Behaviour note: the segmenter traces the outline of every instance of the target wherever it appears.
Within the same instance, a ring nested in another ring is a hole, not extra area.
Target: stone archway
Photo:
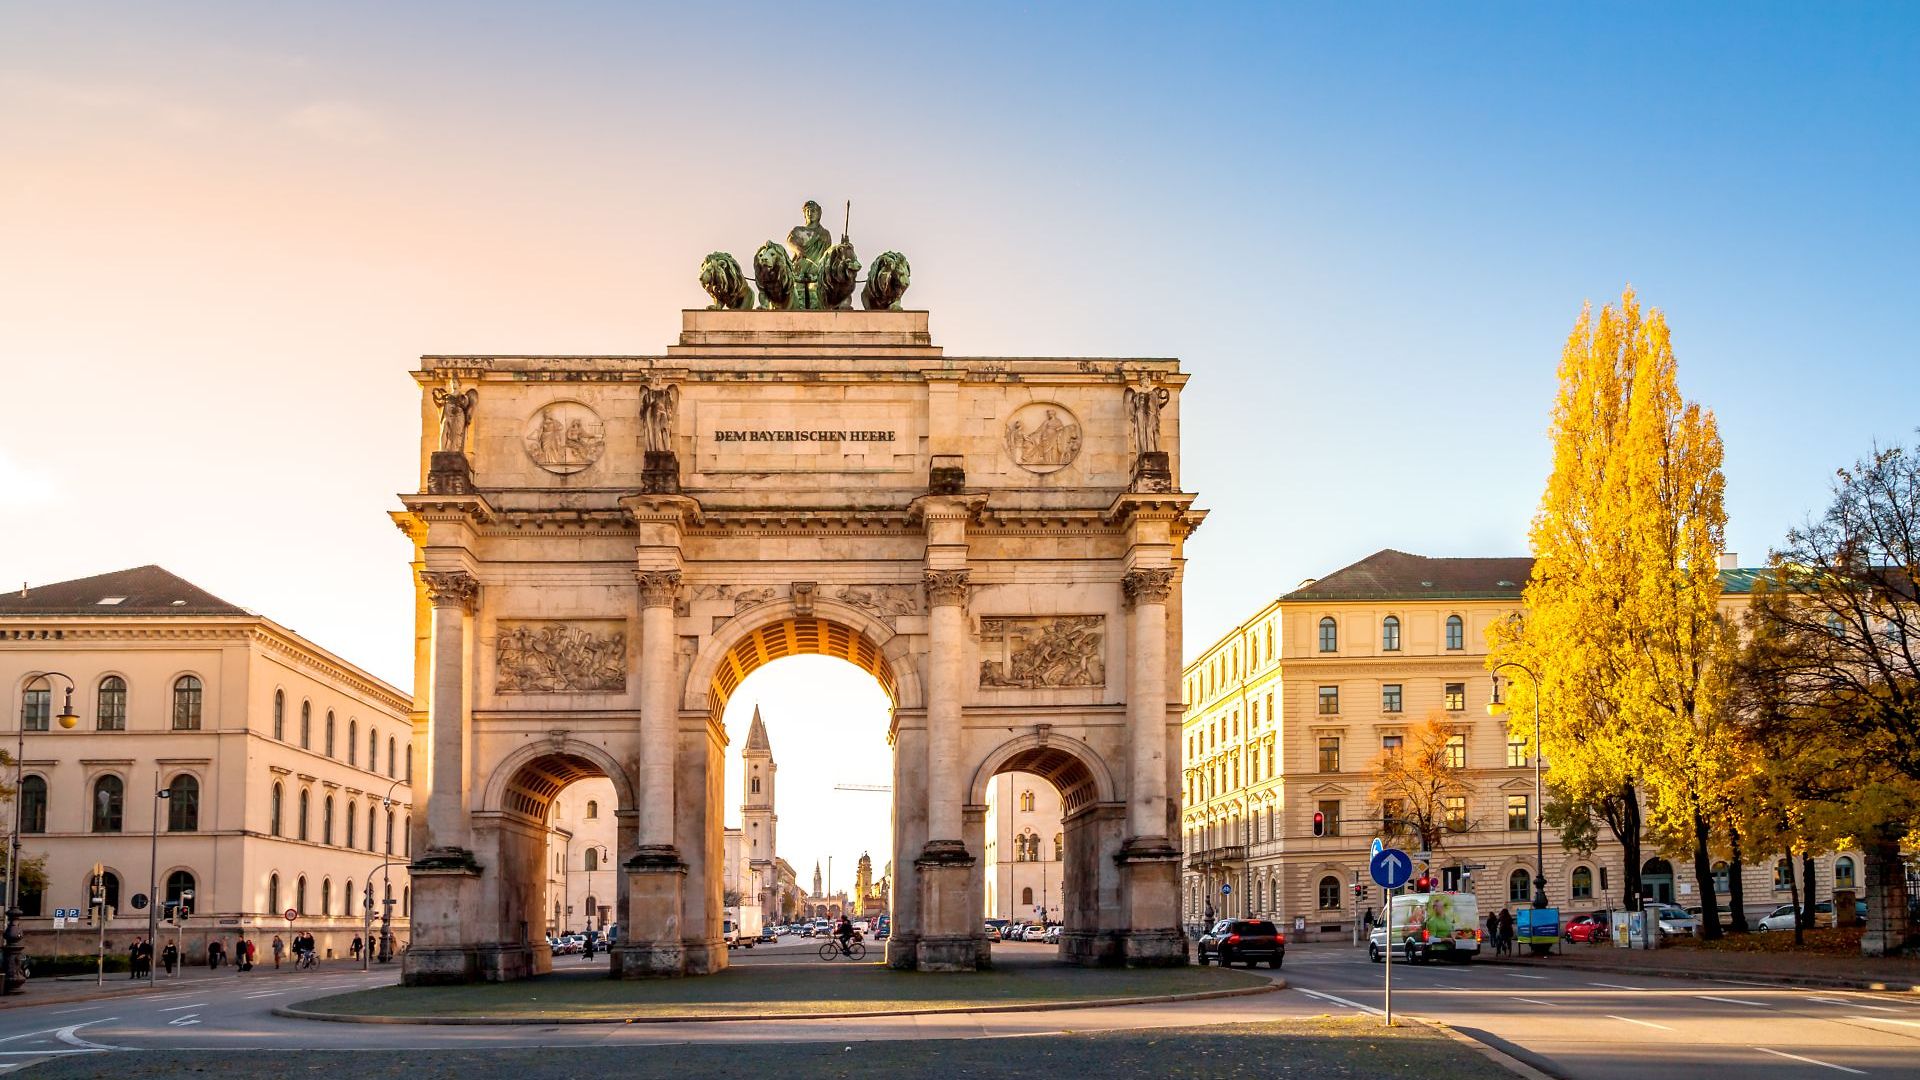
[[[1065,954],[1082,962],[1184,963],[1179,886],[1179,580],[1187,537],[1204,516],[1179,487],[1179,363],[1167,359],[951,358],[931,342],[925,311],[690,311],[664,356],[427,356],[415,374],[422,396],[421,488],[394,517],[415,546],[419,726],[413,748],[427,798],[412,835],[415,939],[405,967],[408,982],[525,975],[541,965],[523,890],[511,881],[532,859],[541,808],[571,776],[611,775],[620,791],[621,975],[696,975],[725,967],[719,909],[726,698],[758,667],[788,654],[832,654],[869,672],[892,697],[894,820],[891,964],[925,970],[971,970],[984,956],[978,888],[982,847],[971,781],[981,768],[1030,767],[1062,788],[1087,886]]]

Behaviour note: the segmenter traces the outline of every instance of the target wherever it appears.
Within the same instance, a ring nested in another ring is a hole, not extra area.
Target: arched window
[[[402,825],[402,829],[403,855],[410,856],[411,852],[411,818],[408,814],[403,820]]]
[[[124,782],[116,775],[108,774],[98,778],[92,788],[92,818],[91,831],[98,833],[116,833],[122,831],[124,814]]]
[[[406,780],[410,783],[413,776],[413,747],[411,742],[405,751],[405,766],[404,775]]]
[[[1591,899],[1593,895],[1593,873],[1591,869],[1585,866],[1579,866],[1574,869],[1571,875],[1571,883],[1570,894],[1572,898],[1582,900]]]
[[[279,836],[283,834],[283,810],[284,792],[283,785],[276,781],[271,789],[270,802],[270,835]]]
[[[96,729],[103,731],[125,731],[127,700],[127,687],[124,679],[115,675],[103,677],[98,688]]]
[[[1056,833],[1053,841],[1054,855],[1054,861],[1061,861],[1063,858],[1064,845],[1063,834]]]
[[[31,685],[23,691],[21,722],[21,729],[25,731],[48,731],[51,714],[51,700],[52,692],[50,683],[44,677],[33,680],[41,685],[35,686]]]
[[[285,699],[284,691],[276,689],[274,696],[272,718],[272,731],[274,740],[284,741]]]
[[[306,898],[307,888],[307,881],[305,875],[300,875],[296,881],[293,907],[297,914],[304,916],[307,912]]]
[[[173,778],[168,787],[168,832],[192,832],[198,829],[200,785],[196,777],[183,773]]]
[[[394,816],[390,808],[385,813],[384,842],[384,853],[390,855],[394,853]]]
[[[396,739],[390,735],[387,741],[387,764],[386,775],[390,778],[394,778],[396,774]]]
[[[322,843],[332,845],[334,841],[335,796],[327,795],[323,804],[322,825]]]
[[[750,790],[752,794],[760,794],[761,790],[761,779],[757,776],[753,776],[750,782]]]
[[[353,848],[357,846],[356,840],[357,834],[357,818],[358,808],[354,801],[350,799],[347,803],[345,810],[346,830],[344,847]]]
[[[324,752],[329,757],[335,757],[335,737],[336,725],[334,712],[329,710],[326,715],[324,731]]]
[[[1034,902],[1034,893],[1032,887],[1024,887],[1022,891],[1022,896],[1021,903],[1029,908],[1033,906]]]
[[[1342,905],[1342,888],[1340,878],[1330,875],[1322,878],[1318,886],[1318,907],[1322,910],[1338,911]]]
[[[1716,893],[1726,893],[1730,891],[1730,864],[1725,861],[1717,861],[1712,864],[1711,871],[1713,886]]]
[[[1387,616],[1382,622],[1382,651],[1398,651],[1401,646],[1400,620],[1395,616]]]
[[[278,873],[269,876],[267,899],[267,909],[273,915],[278,916],[282,911],[280,900],[280,879]]]
[[[105,906],[110,912],[119,909],[121,892],[119,877],[115,872],[108,870],[102,874],[102,882]],[[83,878],[81,895],[88,897],[89,906],[93,905],[92,892],[92,877],[90,873]]]
[[[377,771],[377,761],[378,739],[377,728],[370,725],[368,736],[367,770],[371,772]]]
[[[1524,869],[1516,869],[1509,877],[1508,899],[1510,903],[1525,903],[1531,901],[1532,891],[1531,875]]]
[[[1271,881],[1271,898],[1269,910],[1277,914],[1280,910],[1281,885],[1278,876]]]
[[[26,775],[19,784],[18,797],[20,828],[23,833],[46,833],[48,786],[45,778],[38,775]]]
[[[367,808],[367,818],[366,834],[367,852],[372,853],[377,850],[376,813],[376,807],[370,802]]]
[[[331,903],[332,895],[330,878],[323,878],[320,895],[320,914],[324,917],[332,915]]]
[[[599,868],[599,851],[595,848],[589,847],[584,851],[583,869],[588,872],[596,872]]]
[[[311,743],[311,706],[310,702],[303,701],[301,708],[300,727],[300,744],[303,749],[310,749]]]
[[[586,805],[585,816],[588,819],[598,819],[598,805],[597,800],[589,800]]]
[[[1791,888],[1793,879],[1792,863],[1790,858],[1783,858],[1776,862],[1773,887],[1778,891],[1784,891]]]
[[[309,824],[310,800],[310,791],[304,788],[299,792],[298,807],[297,834],[299,839],[304,841],[310,839]]]
[[[1449,650],[1464,650],[1464,623],[1460,616],[1452,615],[1447,618],[1445,625],[1445,647]]]
[[[196,902],[186,894],[196,892],[195,876],[190,871],[178,870],[171,873],[165,881],[165,901],[171,905],[178,905],[185,901],[190,911]]]
[[[409,886],[403,888],[401,909],[404,916],[410,917],[411,913],[411,890]]]
[[[1020,796],[1020,810],[1030,812],[1035,809],[1035,794],[1030,790],[1022,792]]]
[[[1336,652],[1338,645],[1338,636],[1337,625],[1334,619],[1329,616],[1321,619],[1318,625],[1318,646],[1320,652]]]
[[[1834,865],[1834,889],[1856,889],[1855,864],[1851,857],[1842,856],[1836,859]]]
[[[172,728],[176,730],[199,730],[201,726],[202,694],[202,681],[193,675],[183,675],[175,681],[173,692]]]
[[[357,741],[358,735],[356,718],[350,718],[347,734],[347,760],[349,765],[357,765]]]
[[[355,895],[352,879],[347,879],[343,882],[341,891],[342,909],[342,914],[350,916],[354,914],[355,908]]]

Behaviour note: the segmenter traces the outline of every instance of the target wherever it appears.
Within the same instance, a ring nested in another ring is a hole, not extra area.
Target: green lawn
[[[445,987],[386,987],[296,1003],[300,1009],[338,1014],[404,1017],[479,1017],[618,1019],[698,1016],[793,1015],[827,1012],[880,1013],[910,1009],[961,1011],[981,1007],[1179,994],[1247,988],[1267,983],[1263,976],[1214,968],[1106,969],[1025,965],[972,973],[936,974],[896,971],[879,964],[737,966],[712,976],[666,980],[617,981],[598,974],[571,972],[511,983]]]

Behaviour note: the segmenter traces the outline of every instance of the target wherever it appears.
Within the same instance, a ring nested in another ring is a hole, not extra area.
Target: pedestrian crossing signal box
[[[1313,835],[1316,837],[1322,837],[1326,835],[1326,827],[1325,814],[1317,810],[1313,815]]]

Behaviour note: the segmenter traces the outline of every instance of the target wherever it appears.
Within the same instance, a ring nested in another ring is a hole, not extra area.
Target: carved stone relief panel
[[[898,616],[918,614],[918,589],[912,585],[898,584],[846,585],[836,587],[832,595],[843,603],[869,612],[890,626],[895,626]]]
[[[1015,411],[1009,419],[1005,437],[1008,450],[1015,464],[1032,473],[1041,474],[1052,473],[1072,463],[1081,448],[1082,430],[1077,418],[1064,406],[1051,402],[1032,402]]]
[[[1099,687],[1104,685],[1105,636],[1104,615],[1078,615],[1042,617],[982,617],[980,625],[981,659],[979,685],[984,688],[1054,688]]]
[[[523,434],[523,442],[528,454],[537,465],[550,472],[563,475],[580,472],[598,460],[605,448],[605,427],[598,414],[586,404],[565,400],[548,403],[532,415]]]
[[[625,623],[617,620],[562,621],[540,620],[536,621],[502,621],[498,626],[495,654],[495,690],[502,694],[535,693],[624,693],[627,683],[627,637]]]

